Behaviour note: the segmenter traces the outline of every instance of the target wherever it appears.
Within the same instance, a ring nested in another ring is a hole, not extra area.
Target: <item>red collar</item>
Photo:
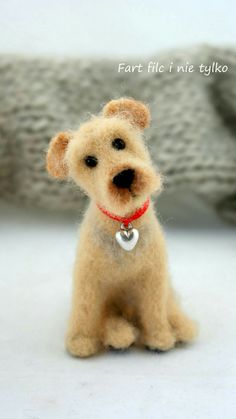
[[[97,203],[97,207],[101,210],[102,213],[106,215],[110,218],[116,221],[118,221],[124,224],[125,227],[127,227],[129,223],[141,217],[147,210],[149,206],[150,202],[150,198],[148,198],[141,207],[138,208],[134,213],[127,217],[123,217],[112,213],[107,210],[98,204]]]

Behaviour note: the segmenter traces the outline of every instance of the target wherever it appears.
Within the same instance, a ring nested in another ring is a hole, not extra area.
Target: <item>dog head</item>
[[[142,204],[146,198],[156,191],[161,190],[161,176],[155,172],[150,157],[142,138],[142,131],[149,125],[150,119],[149,109],[143,103],[130,99],[123,98],[110,101],[103,109],[102,115],[94,116],[87,122],[83,123],[76,132],[62,132],[52,139],[47,154],[47,170],[53,176],[60,179],[71,178],[95,201],[111,211],[123,215],[133,210]]]

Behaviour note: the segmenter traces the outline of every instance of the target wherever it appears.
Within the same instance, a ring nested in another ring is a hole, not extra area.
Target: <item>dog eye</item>
[[[98,161],[96,157],[94,156],[86,156],[84,159],[84,161],[87,167],[94,168],[98,163]]]
[[[125,142],[124,140],[120,138],[117,138],[113,140],[112,143],[113,148],[117,149],[118,150],[123,150],[126,146]]]

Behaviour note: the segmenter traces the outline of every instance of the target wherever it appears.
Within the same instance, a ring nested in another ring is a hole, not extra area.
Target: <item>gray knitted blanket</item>
[[[153,159],[164,174],[168,190],[188,189],[200,195],[218,210],[222,216],[236,222],[236,51],[229,48],[216,48],[204,46],[192,50],[176,51],[151,57],[145,60],[120,60],[126,64],[121,66],[118,73],[119,61],[104,60],[24,58],[4,56],[0,57],[0,196],[19,202],[55,209],[82,209],[85,199],[80,191],[69,183],[62,185],[49,178],[45,170],[45,151],[51,137],[58,131],[78,127],[79,123],[90,113],[97,113],[103,104],[112,98],[123,96],[130,96],[150,104],[153,119],[151,127],[147,133]],[[143,64],[142,71],[129,72],[128,64]],[[179,65],[193,65],[193,71],[183,72]],[[206,66],[205,72],[200,72],[200,64],[211,66],[212,71],[210,75]],[[213,68],[215,62],[224,67],[221,72]],[[147,66],[150,61],[158,62],[158,66],[153,69],[152,65]],[[161,64],[164,71],[159,71]],[[173,68],[170,72],[171,61]]]

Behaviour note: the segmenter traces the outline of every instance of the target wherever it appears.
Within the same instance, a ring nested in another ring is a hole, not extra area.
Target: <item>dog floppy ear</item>
[[[103,111],[103,115],[106,117],[116,116],[120,116],[121,118],[128,119],[129,121],[140,129],[143,129],[149,126],[150,121],[151,117],[150,116],[150,112],[147,106],[143,103],[130,98],[121,98],[119,99],[110,101],[104,106]]]
[[[59,179],[65,179],[68,174],[68,168],[64,158],[67,147],[69,142],[72,137],[72,133],[68,132],[62,132],[58,134],[51,140],[47,154],[46,160],[46,164],[47,170],[50,175]]]

